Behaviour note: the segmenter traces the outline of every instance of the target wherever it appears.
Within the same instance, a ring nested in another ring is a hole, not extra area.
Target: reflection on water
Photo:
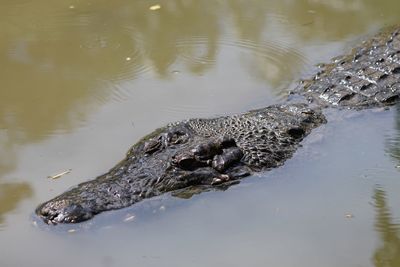
[[[400,266],[400,224],[393,222],[393,218],[388,206],[387,202],[387,198],[386,194],[384,190],[377,188],[379,189],[375,189],[374,196],[376,212],[376,220],[375,227],[377,232],[379,233],[382,244],[380,248],[375,251],[374,258],[374,262],[376,267],[396,267]]]
[[[389,136],[386,141],[387,146],[387,150],[390,156],[394,158],[398,163],[399,164],[398,166],[400,167],[400,105],[397,105],[396,109],[395,124],[395,129],[397,130],[394,136]]]
[[[150,71],[162,78],[170,78],[176,65],[195,75],[201,75],[214,66],[219,52],[232,50],[239,55],[245,53],[243,64],[250,75],[266,82],[272,88],[284,89],[307,61],[294,40],[299,37],[303,42],[323,38],[328,34],[332,39],[341,39],[346,36],[362,32],[375,21],[379,21],[383,11],[386,20],[398,16],[390,1],[380,2],[378,6],[374,1],[352,1],[351,5],[341,0],[327,2],[314,0],[268,1],[257,0],[247,1],[236,0],[228,1],[189,1],[177,0],[159,1],[162,8],[155,12],[149,11],[149,1],[97,1],[95,5],[88,1],[81,1],[73,5],[67,5],[63,2],[35,1],[3,1],[0,11],[0,51],[4,51],[0,56],[2,86],[0,92],[0,129],[7,129],[4,154],[16,154],[12,150],[13,145],[35,142],[55,133],[69,131],[81,123],[90,111],[113,98],[119,98],[119,82],[135,79]],[[202,90],[192,84],[187,85],[194,90]],[[366,17],[370,24],[365,24]],[[10,165],[1,168],[9,169]],[[228,64],[229,68],[236,68]]]
[[[322,38],[332,40],[339,40],[344,38],[350,34],[357,34],[357,32],[364,31],[368,27],[374,26],[374,23],[380,21],[385,17],[386,22],[390,24],[392,21],[396,22],[396,6],[397,2],[391,1],[380,1],[379,3],[374,0],[336,0],[332,1],[318,0],[291,0],[285,1],[285,14],[288,10],[287,18],[295,20],[295,25],[301,26],[305,26],[310,29],[305,31],[297,29],[300,36],[305,39],[317,39]],[[370,23],[366,24],[367,20]]]
[[[346,39],[358,38],[373,29],[398,20],[399,1],[352,0],[287,0],[283,1],[265,0],[161,0],[152,2],[147,0],[51,1],[3,0],[0,6],[0,82],[0,225],[4,226],[8,215],[14,211],[22,200],[34,197],[34,189],[41,196],[64,190],[58,181],[43,189],[44,180],[32,178],[31,170],[40,168],[32,157],[39,157],[36,148],[44,154],[57,155],[51,149],[62,151],[71,143],[48,145],[56,137],[76,134],[76,138],[93,139],[102,145],[112,147],[119,141],[113,136],[96,139],[94,135],[104,129],[89,120],[91,115],[105,107],[112,110],[137,97],[136,108],[112,113],[121,124],[130,123],[132,113],[163,124],[167,117],[162,111],[171,107],[184,117],[189,109],[198,110],[192,103],[205,108],[211,104],[223,106],[241,86],[247,98],[233,103],[242,105],[239,109],[258,101],[260,97],[280,95],[296,80],[333,47],[341,47]],[[97,152],[97,144],[86,148],[95,160],[83,163],[89,166],[103,164],[107,148]],[[395,159],[399,157],[399,137],[387,145]],[[197,91],[206,91],[211,100],[201,98],[187,101]],[[2,231],[2,235],[21,233],[20,224]],[[44,165],[63,160],[55,157],[43,156]],[[78,128],[91,123],[92,130],[84,136]],[[21,212],[27,219],[34,208],[33,202],[29,209]],[[160,3],[161,9],[150,12],[149,6]],[[149,119],[146,115],[150,108],[158,115]],[[172,102],[158,110],[158,102]],[[165,91],[177,87],[186,89],[170,92]],[[37,176],[54,170],[36,171]],[[10,255],[5,261],[11,261],[18,257]],[[28,247],[37,242],[33,240],[24,244]],[[13,177],[24,177],[17,181],[9,182]],[[136,96],[146,95],[147,102]],[[270,90],[271,94],[259,93]],[[155,96],[162,100],[153,101]],[[14,250],[19,255],[19,247]]]
[[[0,186],[0,228],[4,222],[4,215],[14,210],[22,200],[29,198],[33,195],[32,187],[27,183],[2,183]]]
[[[171,75],[174,64],[183,63],[187,71],[199,75],[210,69],[217,59],[218,52],[229,44],[234,47],[242,47],[254,53],[248,57],[249,72],[270,82],[277,88],[284,77],[301,67],[304,61],[291,40],[295,36],[308,40],[329,34],[331,38],[339,39],[352,34],[362,32],[367,26],[365,18],[372,21],[381,19],[374,1],[354,1],[350,6],[339,0],[329,2],[312,0],[294,1],[237,1],[160,1],[162,8],[156,12],[149,12],[149,1],[98,1],[94,6],[89,2],[82,1],[73,6],[45,1],[6,3],[0,11],[0,32],[2,36],[0,43],[0,61],[3,67],[0,76],[2,87],[0,91],[0,129],[22,130],[18,141],[28,140],[32,141],[57,130],[70,130],[99,98],[103,104],[113,94],[118,94],[118,81],[131,80],[150,70],[165,78]],[[378,10],[385,13],[387,19],[398,14],[387,2],[379,3]],[[273,41],[276,35],[286,35],[288,43]],[[312,21],[305,29],[299,29],[300,25]],[[341,28],[337,22],[346,26]]]

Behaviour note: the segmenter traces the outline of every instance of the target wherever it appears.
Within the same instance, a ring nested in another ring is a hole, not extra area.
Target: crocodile
[[[303,95],[311,102],[316,101],[321,107],[332,106],[340,106],[350,108],[370,108],[394,104],[399,100],[400,88],[400,27],[393,28],[389,28],[381,32],[369,40],[365,41],[361,46],[354,48],[350,54],[337,57],[329,64],[320,64],[320,70],[310,79],[301,81],[301,85],[289,93]]]
[[[156,130],[143,138],[130,149],[123,160],[106,173],[92,180],[85,182],[38,206],[36,212],[47,224],[74,223],[85,221],[102,212],[129,206],[143,200],[169,192],[182,193],[195,189],[200,191],[222,188],[238,182],[242,178],[261,171],[266,171],[280,166],[293,155],[303,140],[312,130],[327,122],[322,109],[326,107],[335,107],[361,109],[392,105],[399,101],[400,87],[400,27],[382,32],[354,49],[347,55],[333,59],[331,63],[319,66],[318,72],[310,79],[301,81],[298,86],[288,95],[298,95],[303,101],[292,102],[289,97],[286,103],[274,105],[240,114],[206,119],[191,119],[173,123]]]

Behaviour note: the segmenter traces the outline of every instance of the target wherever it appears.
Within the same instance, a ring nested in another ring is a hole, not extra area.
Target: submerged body
[[[306,97],[308,101],[316,103],[312,109],[306,104],[288,104],[272,106],[242,114],[210,119],[193,119],[172,124],[160,129],[145,137],[130,149],[125,159],[107,173],[87,182],[82,183],[70,190],[39,206],[35,212],[48,224],[67,223],[74,223],[86,220],[101,212],[125,207],[150,197],[177,190],[188,190],[193,187],[204,188],[216,187],[234,182],[257,171],[267,170],[281,165],[293,155],[302,139],[325,121],[320,108],[329,105],[356,108],[365,108],[393,104],[399,99],[400,89],[400,37],[398,29],[380,34],[357,48],[349,55],[337,59],[332,63],[324,66],[314,78],[304,82],[293,92]]]

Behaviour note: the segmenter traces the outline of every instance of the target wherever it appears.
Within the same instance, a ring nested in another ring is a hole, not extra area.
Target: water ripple
[[[188,64],[213,65],[216,61],[216,58],[215,58],[217,50],[221,44],[216,43],[211,40],[207,37],[197,36],[198,37],[193,37],[189,39],[178,40],[175,44],[177,48],[180,59],[184,62]]]
[[[255,41],[248,39],[238,39],[234,37],[227,36],[217,41],[210,40],[210,38],[200,36],[187,39],[177,40],[176,45],[180,53],[181,60],[189,64],[193,64],[212,65],[216,63],[216,55],[218,51],[224,51],[228,49],[232,50],[237,53],[251,53],[258,58],[262,58],[270,64],[275,66],[279,73],[286,72],[291,72],[295,68],[299,68],[308,62],[308,61],[301,51],[287,43],[282,41],[278,42],[271,40]]]
[[[259,82],[266,83],[268,89],[274,90],[277,95],[285,92],[290,83],[298,79],[295,73],[299,73],[304,65],[310,64],[305,56],[300,50],[293,46],[293,42],[278,40],[280,41],[268,40],[258,41],[242,38],[238,39],[235,35],[226,35],[217,40],[213,40],[204,36],[197,36],[185,39],[176,40],[176,45],[179,57],[178,60],[189,68],[194,73],[199,74],[203,71],[219,65],[223,66],[222,69],[226,69],[225,73],[236,73],[243,75],[243,79],[249,79],[253,82]],[[180,103],[174,103],[178,105],[168,107],[168,112],[192,114],[192,113],[205,114],[208,102],[191,105],[184,105]],[[217,96],[221,92],[208,92]],[[223,86],[225,82],[222,80],[217,82]],[[226,92],[219,97],[226,97]],[[252,89],[247,89],[250,94]],[[228,69],[223,67],[228,65]]]

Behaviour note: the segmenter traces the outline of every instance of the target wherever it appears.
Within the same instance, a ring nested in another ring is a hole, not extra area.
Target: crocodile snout
[[[67,200],[51,200],[40,205],[36,210],[36,213],[43,219],[45,223],[49,224],[68,223],[76,223],[84,221],[91,218],[95,215],[87,209],[78,204],[71,203]]]

